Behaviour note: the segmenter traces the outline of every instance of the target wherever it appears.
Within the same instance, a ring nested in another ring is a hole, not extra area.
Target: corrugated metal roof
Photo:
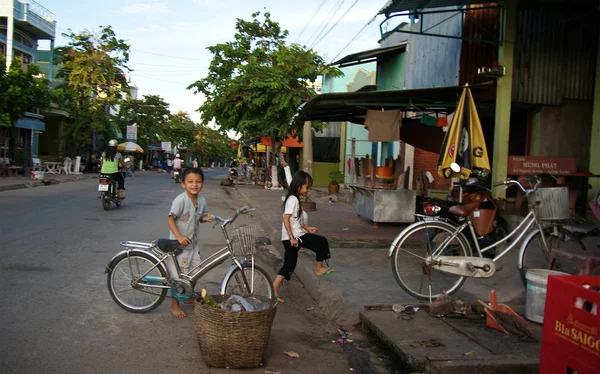
[[[360,52],[348,55],[331,64],[334,65],[340,65],[340,67],[346,66],[353,65],[352,63],[367,63],[375,61],[380,57],[384,57],[384,56],[402,53],[406,50],[406,43],[390,47],[379,48]]]
[[[595,15],[584,11],[573,9],[521,9],[519,13],[515,49],[515,59],[513,81],[513,101],[534,104],[560,105],[564,99],[593,100],[593,95],[596,66],[596,56],[598,41],[598,32],[597,19]]]
[[[301,108],[298,114],[300,121],[314,120],[327,121],[349,121],[355,123],[363,123],[368,109],[397,109],[407,111],[415,111],[448,112],[453,111],[456,105],[464,87],[459,86],[407,90],[397,90],[362,92],[332,93],[319,95],[305,103]],[[473,93],[495,89],[493,84],[482,84],[470,86]]]
[[[407,11],[422,9],[445,7],[454,6],[462,6],[476,4],[481,4],[490,3],[490,0],[390,0],[379,12],[379,14],[385,14],[386,16],[393,13]]]

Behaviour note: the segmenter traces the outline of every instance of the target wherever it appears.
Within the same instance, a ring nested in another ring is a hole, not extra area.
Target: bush
[[[331,171],[333,172],[329,172],[328,175],[330,179],[330,185],[337,185],[343,183],[344,179],[344,175],[339,171]]]

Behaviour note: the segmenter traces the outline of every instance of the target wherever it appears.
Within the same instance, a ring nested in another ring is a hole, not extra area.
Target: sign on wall
[[[532,156],[508,156],[507,175],[529,175],[533,174],[546,173],[554,175],[564,175],[576,173],[576,165],[575,158],[565,157],[554,157]]]
[[[161,142],[161,148],[166,152],[171,152],[172,146],[171,147],[171,142]]]

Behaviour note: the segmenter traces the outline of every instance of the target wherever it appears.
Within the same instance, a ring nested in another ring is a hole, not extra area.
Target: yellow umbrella
[[[458,177],[462,179],[468,179],[473,169],[484,170],[490,172],[490,167],[488,153],[479,118],[472,94],[468,85],[463,90],[456,110],[448,131],[445,136],[438,162],[438,174],[444,178]],[[463,169],[458,173],[453,172],[451,168],[452,163],[456,163]]]
[[[144,153],[144,151],[138,144],[131,142],[124,142],[126,143],[122,143],[117,146],[117,150],[121,152],[127,151],[140,153]]]

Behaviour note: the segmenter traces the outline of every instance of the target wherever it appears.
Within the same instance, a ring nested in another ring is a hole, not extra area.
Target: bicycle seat
[[[157,240],[156,243],[157,248],[166,253],[172,252],[181,247],[181,244],[175,239],[169,239],[163,238]]]

